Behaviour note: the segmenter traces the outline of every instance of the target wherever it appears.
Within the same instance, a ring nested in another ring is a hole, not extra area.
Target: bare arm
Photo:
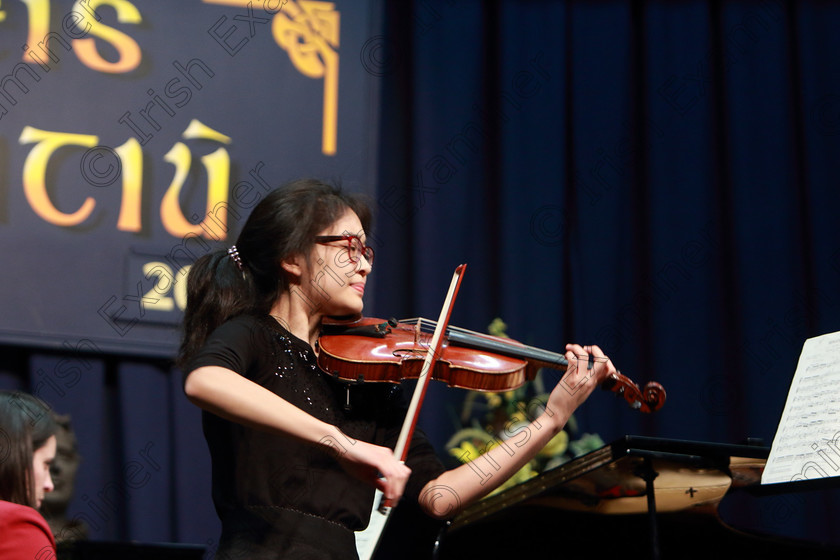
[[[615,368],[596,345],[589,348],[595,360],[592,369],[588,369],[588,353],[579,345],[567,345],[567,356],[570,366],[566,373],[551,393],[545,411],[525,428],[517,430],[511,437],[469,463],[446,472],[425,485],[419,499],[420,505],[429,516],[442,519],[450,518],[503,483],[534,457],[564,426],[574,411],[609,374],[615,372]],[[582,356],[584,360],[577,366]]]
[[[336,455],[343,468],[353,476],[382,490],[388,498],[399,499],[411,470],[394,459],[392,450],[349,438],[336,427],[312,416],[270,391],[233,371],[217,366],[205,366],[196,369],[187,376],[184,387],[185,392],[189,400],[201,408],[228,420],[256,429],[273,433],[318,446]],[[384,478],[378,478],[380,472]]]

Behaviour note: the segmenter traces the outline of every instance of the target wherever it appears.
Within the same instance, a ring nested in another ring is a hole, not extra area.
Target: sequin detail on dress
[[[311,350],[304,348],[288,335],[273,329],[273,336],[276,344],[275,351],[275,376],[281,379],[287,391],[294,395],[294,404],[311,409],[316,407],[328,412],[330,408],[328,402],[314,402],[324,400],[317,397],[313,401],[313,392],[312,383],[317,383],[320,377],[320,373],[315,355]],[[312,374],[311,379],[302,379],[301,370]]]

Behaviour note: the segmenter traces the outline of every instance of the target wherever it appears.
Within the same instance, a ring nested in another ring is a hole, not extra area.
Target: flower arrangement
[[[543,384],[540,370],[533,381],[515,390],[501,393],[486,393],[470,391],[465,399],[460,417],[460,427],[447,443],[446,448],[451,457],[460,463],[469,463],[496,446],[504,445],[504,441],[517,435],[532,421],[542,413],[546,405],[548,394]],[[572,459],[603,446],[604,442],[597,434],[579,433],[577,422],[572,415],[564,428],[534,458],[494,491],[491,495],[523,482]],[[487,329],[491,335],[505,337],[506,324],[497,317]]]

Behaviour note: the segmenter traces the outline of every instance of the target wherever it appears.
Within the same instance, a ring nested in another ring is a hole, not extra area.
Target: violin
[[[430,346],[431,330],[436,325],[433,321],[419,318],[400,321],[361,317],[346,321],[324,321],[319,342],[318,364],[323,370],[347,382],[385,382],[398,383],[405,379],[418,379]],[[443,344],[433,369],[431,377],[454,387],[487,392],[501,392],[515,389],[534,378],[539,369],[545,367],[562,370],[569,367],[565,355],[521,344],[513,339],[492,336],[450,326],[445,330]],[[659,410],[664,404],[666,396],[664,388],[659,383],[649,382],[642,388],[621,373],[615,373],[602,382],[601,387],[623,397],[632,408],[648,413]]]
[[[509,339],[480,334],[449,326],[449,317],[466,265],[462,264],[456,269],[432,336],[427,331],[433,323],[422,319],[403,321],[362,318],[342,323],[322,322],[322,333],[319,339],[318,363],[321,369],[345,381],[360,382],[376,381],[397,383],[404,379],[418,378],[393,455],[404,462],[429,380],[435,378],[453,386],[482,391],[504,391],[514,389],[533,377],[541,366],[565,370],[569,364],[563,355],[528,347]],[[627,378],[617,373],[601,385],[623,396],[632,407],[649,413],[659,409],[665,401],[665,391],[658,383],[648,383],[643,392]],[[376,549],[393,505],[384,500],[381,491],[377,490],[368,527],[363,531],[356,532],[356,546],[360,560],[370,560]]]

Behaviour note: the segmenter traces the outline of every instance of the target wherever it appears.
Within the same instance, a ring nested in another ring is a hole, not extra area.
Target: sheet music
[[[781,419],[762,478],[762,484],[807,480],[840,475],[840,331],[806,340],[796,370]]]

